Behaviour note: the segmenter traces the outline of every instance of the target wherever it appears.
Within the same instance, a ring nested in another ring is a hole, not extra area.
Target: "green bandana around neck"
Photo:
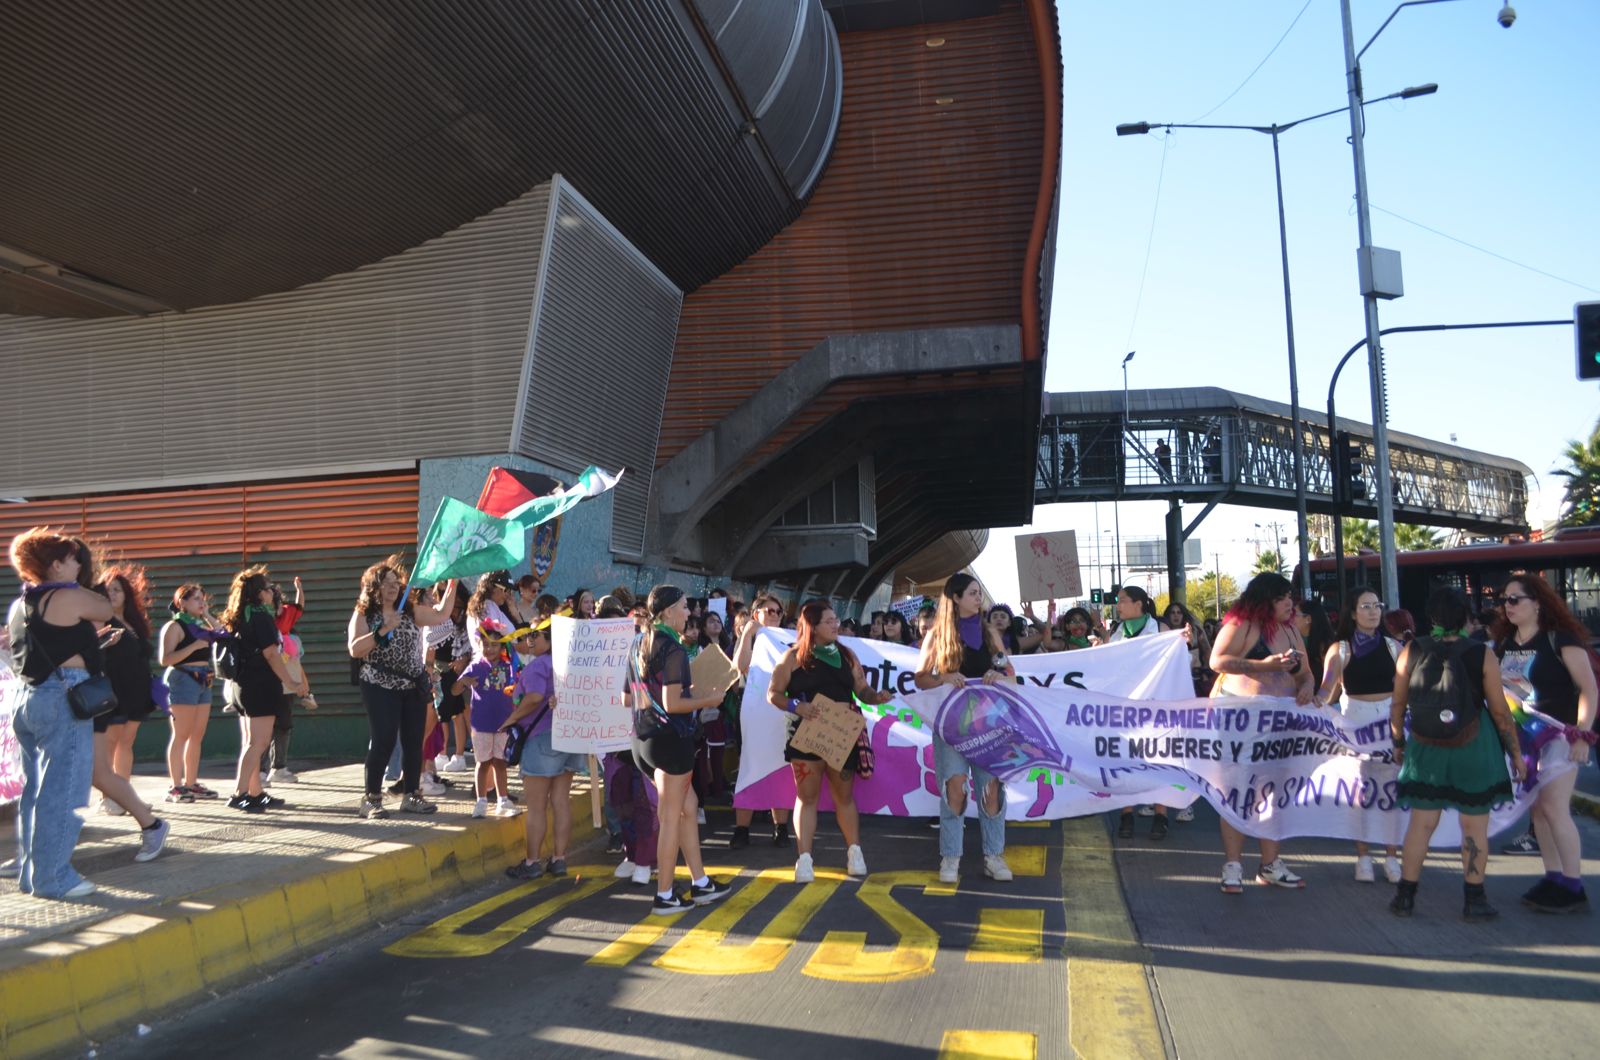
[[[1143,615],[1135,620],[1124,620],[1121,625],[1124,638],[1131,639],[1141,634],[1149,620],[1149,615]]]
[[[842,667],[842,657],[837,644],[828,644],[824,645],[814,645],[810,653],[817,659],[832,667],[837,668]]]
[[[1090,642],[1087,636],[1078,636],[1068,635],[1066,639],[1068,646],[1075,649],[1086,648],[1090,646]]]
[[[1438,640],[1450,637],[1465,637],[1469,636],[1469,632],[1467,628],[1447,630],[1440,626],[1434,625],[1431,629],[1430,636],[1434,639]]]
[[[653,629],[668,635],[682,647],[683,641],[681,634],[664,623],[656,622]]]

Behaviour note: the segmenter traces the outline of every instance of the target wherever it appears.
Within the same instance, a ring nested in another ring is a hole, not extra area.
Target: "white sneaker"
[[[261,772],[259,775],[260,786],[265,787],[271,787],[271,781],[267,772]]]
[[[809,883],[814,881],[814,872],[813,859],[810,854],[801,854],[796,861],[794,869],[794,883]]]
[[[102,798],[100,806],[100,811],[102,815],[111,816],[121,816],[125,815],[127,811],[120,805],[108,798]]]
[[[703,808],[697,808],[696,816],[697,824],[702,825],[706,824],[706,816]]]
[[[1260,882],[1275,886],[1293,889],[1303,888],[1306,884],[1303,879],[1291,871],[1283,860],[1280,858],[1270,863],[1262,865],[1258,872],[1258,878]]]
[[[1136,812],[1138,817],[1150,817],[1154,815],[1154,810],[1153,805],[1146,804],[1138,807]]]
[[[649,866],[643,865],[636,865],[633,870],[631,880],[634,885],[645,886],[649,884],[654,870]]]
[[[419,790],[424,796],[435,797],[443,796],[447,791],[445,786],[433,777],[424,775],[419,781]]]
[[[468,766],[463,756],[459,754],[450,758],[442,771],[447,772],[464,772],[468,770]]]
[[[613,873],[616,878],[623,879],[631,877],[635,871],[637,867],[631,860],[625,859],[617,867]]]
[[[1243,870],[1242,863],[1231,861],[1224,864],[1221,876],[1221,892],[1227,894],[1243,894],[1243,888],[1242,880]]]
[[[1369,856],[1358,856],[1355,866],[1354,877],[1357,882],[1370,883],[1375,883],[1375,871],[1373,859]]]
[[[488,802],[486,798],[479,798],[475,801],[471,816],[473,818],[485,818],[487,815]]]
[[[939,881],[943,883],[956,883],[959,879],[960,857],[941,857],[939,871]]]
[[[1398,884],[1402,879],[1402,865],[1401,860],[1397,857],[1389,857],[1385,859],[1384,868],[1385,875],[1388,882]]]
[[[435,773],[440,773],[448,771],[450,760],[448,756],[440,753],[433,761],[434,769]]]
[[[847,875],[854,877],[867,876],[867,869],[862,851],[859,845],[850,845],[847,850]]]
[[[502,817],[513,817],[518,815],[522,812],[522,808],[508,798],[502,797],[498,799],[496,807],[496,815]]]
[[[87,879],[82,879],[79,883],[60,896],[64,899],[75,899],[84,898],[96,893],[97,887],[93,882]]]
[[[1013,880],[1013,874],[1003,855],[984,855],[984,871],[987,876],[1001,882],[1007,882]]]
[[[1195,820],[1195,812],[1192,805],[1175,812],[1175,818],[1178,822],[1191,823]]]
[[[298,782],[298,776],[287,768],[274,768],[269,775],[269,783],[284,783],[293,784]]]

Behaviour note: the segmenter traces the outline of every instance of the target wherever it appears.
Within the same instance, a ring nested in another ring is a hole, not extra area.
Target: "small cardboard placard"
[[[702,698],[714,695],[724,695],[738,680],[740,675],[735,665],[716,643],[704,645],[691,662],[690,667],[693,698]]]
[[[866,723],[864,716],[849,706],[824,697],[812,699],[812,705],[823,708],[817,717],[802,720],[790,742],[794,748],[805,753],[817,755],[836,771],[842,770]]]

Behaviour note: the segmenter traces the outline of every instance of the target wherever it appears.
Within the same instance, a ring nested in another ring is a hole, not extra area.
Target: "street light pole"
[[[1363,292],[1364,323],[1367,342],[1374,456],[1373,479],[1379,526],[1380,574],[1384,601],[1399,601],[1399,596],[1394,534],[1394,515],[1387,421],[1386,383],[1382,355],[1377,296],[1370,281]],[[1370,260],[1372,244],[1370,210],[1364,152],[1363,90],[1360,67],[1354,39],[1350,0],[1341,0],[1341,14],[1347,81],[1359,240],[1358,255],[1360,260]]]
[[[1293,436],[1292,458],[1295,487],[1299,569],[1301,598],[1310,597],[1310,580],[1308,542],[1306,490],[1303,466],[1303,438],[1298,391],[1297,365],[1284,203],[1279,146],[1279,127],[1275,123],[1271,128],[1277,201],[1289,374],[1291,414]]]
[[[1128,364],[1137,352],[1131,351],[1126,354],[1121,363],[1124,380],[1124,402],[1121,428],[1117,453],[1117,499],[1114,504],[1115,535],[1114,578],[1119,588],[1122,583],[1121,567],[1122,555],[1122,547],[1120,537],[1120,495],[1126,473],[1125,447],[1128,433],[1129,413]]]

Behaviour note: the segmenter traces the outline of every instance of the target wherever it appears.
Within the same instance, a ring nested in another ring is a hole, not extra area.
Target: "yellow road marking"
[[[726,943],[726,936],[744,916],[783,883],[792,883],[793,871],[789,868],[767,869],[733,895],[719,903],[718,907],[655,962],[656,966],[672,971],[709,975],[736,975],[769,972],[778,967],[807,923],[847,877],[837,872],[819,872],[815,881],[804,886],[752,941],[745,943]]]
[[[385,948],[384,953],[401,957],[454,958],[482,956],[496,951],[554,913],[613,884],[616,880],[608,866],[586,865],[570,867],[571,876],[583,878],[573,886],[482,933],[462,934],[461,929],[508,904],[540,890],[575,882],[569,877],[546,877],[519,885],[449,916]]]
[[[943,1036],[937,1060],[1034,1060],[1037,1056],[1037,1036],[1028,1032],[988,1030],[947,1030]]]
[[[1034,963],[1042,961],[1044,909],[1002,909],[986,908],[979,911],[978,931],[966,956],[967,962],[1000,963]]]
[[[632,926],[621,936],[603,948],[585,963],[591,965],[613,967],[625,966],[658,941],[666,931],[684,917],[686,913],[679,913],[663,917],[648,914],[646,919]]]
[[[1004,857],[1015,876],[1042,877],[1045,873],[1048,849],[1045,845],[1008,845],[1004,852]]]
[[[892,898],[891,890],[896,886],[921,886],[926,894],[954,894],[953,888],[938,883],[937,873],[924,871],[902,871],[871,874],[862,882],[856,896],[900,936],[898,944],[888,952],[866,952],[866,932],[829,931],[803,969],[804,975],[834,981],[860,983],[884,983],[918,978],[932,973],[938,946],[938,933]]]
[[[1047,820],[1039,820],[1035,821],[1012,821],[1008,822],[1008,827],[1025,828],[1048,828],[1054,822]]]
[[[1138,942],[1123,896],[1110,842],[1103,819],[1093,816],[1063,821],[1062,881],[1067,933],[1069,1038],[1074,1053],[1085,1060],[1127,1060],[1162,1060],[1165,1052],[1145,970],[1149,958]]]

